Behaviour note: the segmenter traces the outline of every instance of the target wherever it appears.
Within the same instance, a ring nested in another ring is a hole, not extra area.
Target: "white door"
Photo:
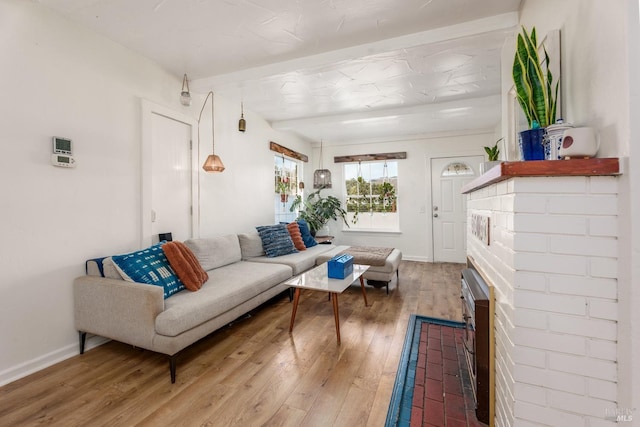
[[[151,173],[152,177],[151,202],[151,225],[152,243],[158,242],[158,233],[172,233],[173,240],[184,241],[193,236],[192,223],[192,210],[191,125],[156,113],[152,113],[151,120],[151,137],[152,141],[151,154]]]
[[[464,157],[431,158],[432,208],[431,212],[432,218],[434,262],[457,262],[462,263],[466,261],[466,196],[460,193],[463,186],[478,176],[479,164],[484,161],[484,156],[468,156]]]

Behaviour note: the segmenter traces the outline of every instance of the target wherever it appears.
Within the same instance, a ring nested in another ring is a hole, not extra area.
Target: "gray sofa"
[[[76,278],[73,282],[75,314],[75,323],[80,339],[80,353],[83,353],[87,333],[97,335],[168,355],[170,363],[171,382],[175,382],[176,368],[176,356],[179,351],[239,317],[287,289],[282,282],[315,266],[319,255],[335,249],[335,245],[318,245],[303,251],[275,258],[266,258],[259,235],[255,232],[204,239],[194,239],[183,242],[190,248],[209,277],[200,290],[193,292],[185,289],[164,300],[162,287],[123,280],[110,258],[103,259],[100,265],[88,264],[87,275]]]

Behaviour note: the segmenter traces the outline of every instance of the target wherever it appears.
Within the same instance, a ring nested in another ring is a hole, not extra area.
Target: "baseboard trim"
[[[413,256],[405,256],[404,253],[402,259],[407,261],[426,262],[433,262],[429,257]]]
[[[41,356],[12,367],[0,372],[0,386],[6,385],[65,360],[78,355],[79,349],[78,343],[74,343],[63,347]],[[99,346],[111,340],[98,336],[87,337],[85,348],[86,351]]]

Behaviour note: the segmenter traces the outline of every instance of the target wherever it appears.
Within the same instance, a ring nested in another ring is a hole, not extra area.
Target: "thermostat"
[[[71,156],[73,155],[73,148],[71,139],[56,137],[55,136],[52,138],[53,142],[53,154],[65,154]]]
[[[74,157],[70,155],[66,154],[57,154],[53,153],[51,157],[51,161],[54,166],[72,168],[76,166]]]

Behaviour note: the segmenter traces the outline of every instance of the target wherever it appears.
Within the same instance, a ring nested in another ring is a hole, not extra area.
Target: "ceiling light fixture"
[[[320,159],[319,164],[320,168],[314,172],[314,183],[313,185],[314,189],[330,188],[332,187],[331,178],[331,174],[330,170],[323,168],[323,143],[321,138]]]
[[[189,86],[188,79],[186,74],[184,74],[182,88],[180,99],[181,104],[185,106],[190,106],[192,101],[191,96],[189,90]],[[185,89],[186,86],[186,91]]]
[[[246,122],[244,118],[243,109],[243,102],[241,102],[241,117],[238,124],[238,130],[241,132],[245,132],[246,130]]]
[[[203,169],[207,172],[221,172],[225,170],[225,167],[221,160],[219,156],[215,155],[214,126],[214,95],[211,90],[206,97],[199,115],[198,122],[198,147],[200,142],[200,124],[203,112],[206,105],[208,99],[211,97],[211,110],[212,152],[207,158],[203,165]]]

